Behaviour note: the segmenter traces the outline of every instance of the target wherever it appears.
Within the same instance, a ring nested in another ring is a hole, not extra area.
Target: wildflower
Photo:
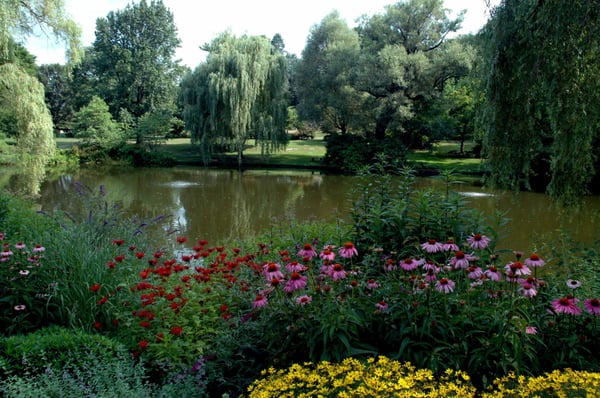
[[[466,257],[465,253],[461,251],[457,251],[454,257],[450,260],[450,264],[456,269],[461,268],[467,268],[469,265],[469,261]]]
[[[297,304],[301,305],[305,305],[311,302],[312,301],[312,297],[307,295],[304,295],[297,297],[296,300],[295,300]]]
[[[525,332],[527,333],[525,334],[537,334],[538,332],[536,327],[534,326],[526,326]]]
[[[483,272],[481,268],[476,266],[471,266],[467,268],[468,274],[468,278],[471,279],[479,279],[483,274]]]
[[[94,292],[98,292],[100,290],[101,286],[99,283],[97,283],[93,284],[90,288],[90,291]]]
[[[395,262],[392,258],[387,258],[383,267],[384,271],[390,272],[396,270],[397,268],[397,266]]]
[[[421,243],[421,248],[426,252],[431,254],[434,253],[440,252],[444,249],[443,248],[442,244],[433,239],[429,239],[428,241],[422,244]]]
[[[367,282],[367,287],[370,289],[375,289],[379,287],[380,286],[375,280],[375,279],[370,278]]]
[[[29,275],[30,271],[26,270],[20,270],[19,273],[20,275],[25,276]]]
[[[181,244],[185,243],[187,241],[187,237],[182,236],[178,236],[176,239],[177,242]]]
[[[574,298],[567,297],[563,297],[552,301],[552,306],[553,310],[557,313],[561,313],[573,315],[578,315],[581,313],[581,309],[576,306],[576,302]]]
[[[15,244],[15,248],[21,250],[26,248],[26,246],[23,242],[19,242]]]
[[[584,301],[584,306],[587,312],[595,316],[600,316],[600,300],[597,298],[591,298],[593,299],[588,299]]]
[[[514,277],[516,276],[529,275],[531,274],[531,270],[521,262],[519,261],[515,261],[517,262],[512,262],[506,265],[505,268],[507,274],[509,274]]]
[[[101,329],[102,325],[102,323],[98,321],[97,321],[93,323],[93,327],[98,330]]]
[[[0,254],[0,256],[4,257],[8,257],[12,255],[13,255],[13,253],[9,248],[5,248]]]
[[[14,305],[14,310],[17,311],[22,311],[26,309],[26,306],[24,305],[16,305],[15,307]]]
[[[468,239],[467,237],[467,242],[471,248],[475,250],[480,249],[484,249],[489,246],[490,240],[490,239],[484,235],[478,234],[472,234]]]
[[[401,268],[406,271],[410,271],[414,270],[418,267],[418,263],[412,259],[411,258],[407,258],[401,262],[400,265]]]
[[[375,304],[375,307],[380,311],[384,311],[388,309],[389,307],[389,306],[383,299]]]
[[[6,235],[4,235],[6,234],[2,232],[1,234],[0,232],[0,241],[4,240]]]
[[[307,243],[308,244],[304,244],[302,249],[297,253],[299,257],[307,258],[309,262],[310,260],[318,254],[316,252],[312,245]]]
[[[529,283],[524,283],[520,289],[519,288],[519,293],[526,297],[530,297],[529,298],[533,297],[537,295],[537,291],[534,286]]]
[[[533,253],[530,257],[525,260],[525,265],[529,266],[530,267],[541,267],[545,265],[545,262],[538,256],[540,255]]]
[[[253,304],[253,308],[257,309],[266,306],[268,303],[266,296],[260,295],[260,294],[256,296],[254,301]]]
[[[145,340],[141,340],[138,344],[138,345],[140,348],[141,349],[145,349],[148,345],[148,341]]]
[[[106,297],[102,296],[104,297],[101,297],[101,299],[97,300],[97,305],[102,305],[106,303],[108,301]]]
[[[301,264],[296,261],[289,262],[286,266],[287,271],[291,273],[294,272],[302,272],[308,270],[306,269],[308,268]]]
[[[307,277],[302,275],[297,272],[293,272],[290,276],[290,278],[286,284],[285,288],[284,286],[284,291],[288,293],[294,291],[299,290],[305,287],[307,283]]]
[[[433,269],[428,269],[426,274],[425,275],[425,281],[428,282],[433,282],[437,280],[436,271]]]
[[[331,278],[335,281],[339,280],[347,278],[346,277],[346,273],[341,264],[337,263],[332,266],[332,268],[330,274]]]
[[[181,335],[183,331],[183,328],[180,326],[173,326],[175,327],[171,327],[170,333],[176,336]]]
[[[576,280],[569,279],[568,281],[567,279],[567,287],[571,288],[572,289],[576,289],[580,287],[582,285],[580,281]]]
[[[280,280],[284,278],[283,274],[280,270],[280,265],[277,263],[269,263],[264,265],[263,269],[267,280],[271,282],[273,278],[276,278]]]
[[[335,259],[334,246],[326,246],[321,252],[319,255],[320,258],[325,261],[332,261]]]
[[[113,242],[116,246],[120,246],[124,244],[124,240],[122,239],[114,239]]]
[[[453,239],[449,239],[442,245],[442,249],[445,251],[452,251],[457,252],[455,251],[460,251],[460,248],[454,243]]]
[[[33,249],[33,252],[36,253],[44,252],[45,251],[45,247],[41,246],[40,244],[36,244]]]
[[[351,258],[354,256],[358,256],[358,252],[353,243],[351,242],[346,242],[342,248],[338,251],[338,254],[342,257],[347,258]]]
[[[450,293],[454,291],[455,283],[451,280],[446,278],[442,278],[436,282],[436,289],[440,292],[446,293]]]

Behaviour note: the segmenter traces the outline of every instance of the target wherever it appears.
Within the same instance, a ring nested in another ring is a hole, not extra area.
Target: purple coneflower
[[[464,252],[460,251],[457,251],[454,257],[450,260],[450,264],[456,269],[461,268],[468,268],[469,265],[469,261],[466,256]]]
[[[260,295],[257,295],[253,303],[253,308],[257,309],[266,306],[268,303],[267,297],[259,294]]]
[[[290,276],[290,278],[286,284],[285,288],[284,286],[284,291],[288,293],[294,291],[299,290],[303,288],[307,285],[307,277],[302,275],[297,272],[293,272]]]
[[[509,274],[514,277],[516,276],[529,275],[531,274],[531,270],[529,268],[519,261],[515,261],[510,263],[505,266],[505,270],[507,274]]]
[[[577,307],[576,303],[576,299],[569,297],[561,297],[563,298],[556,299],[552,301],[552,306],[553,310],[557,313],[561,313],[573,315],[578,315],[581,313],[581,309]]]
[[[472,234],[471,236],[467,238],[467,242],[471,248],[475,250],[478,249],[485,249],[489,244],[491,240],[487,237],[485,235],[479,234]]]
[[[410,258],[407,258],[401,262],[400,265],[401,268],[406,271],[410,271],[415,270],[418,266],[418,262]]]
[[[325,261],[333,261],[335,258],[335,254],[333,250],[335,248],[332,246],[326,246],[321,252],[319,255],[320,258]]]
[[[440,292],[445,293],[449,293],[453,292],[455,285],[455,284],[452,280],[445,278],[440,278],[436,283],[436,289]]]
[[[375,289],[379,287],[380,285],[374,280],[376,279],[369,279],[367,282],[367,287],[370,289]]]
[[[581,287],[582,283],[580,281],[576,280],[569,279],[566,283],[569,288],[574,290],[580,287]]]
[[[303,258],[307,258],[308,260],[309,261],[318,254],[316,252],[312,245],[307,243],[308,244],[304,244],[302,249],[297,253],[298,255],[299,256]]]
[[[383,299],[375,304],[375,307],[380,311],[384,311],[388,309],[389,307],[389,306]]]
[[[354,256],[358,256],[358,252],[353,243],[351,242],[346,242],[342,248],[340,248],[338,252],[341,257],[347,258],[351,258]]]
[[[454,243],[453,239],[448,239],[442,246],[443,250],[446,251],[451,251],[455,252],[460,251],[460,249],[458,245]]]
[[[19,242],[15,244],[15,248],[21,250],[26,248],[26,245],[24,243],[20,242]]]
[[[433,253],[441,252],[443,249],[442,244],[433,239],[429,239],[428,241],[422,244],[421,243],[421,248],[428,253],[432,254]]]
[[[305,305],[311,302],[312,301],[312,297],[307,295],[301,295],[303,296],[298,296],[295,301],[296,301],[297,304],[301,305]]]
[[[591,298],[593,299],[588,299],[584,301],[584,306],[587,312],[595,316],[600,316],[600,300],[597,298]]]
[[[333,280],[335,281],[343,279],[347,278],[346,277],[346,273],[342,265],[338,263],[337,263],[333,265],[329,275],[330,275]]]
[[[534,335],[538,333],[537,328],[534,326],[526,326],[525,332],[527,333],[525,334],[532,334]]]
[[[302,272],[308,270],[306,269],[308,268],[294,260],[286,265],[286,270],[291,273],[294,272]]]
[[[468,278],[471,279],[475,280],[481,278],[481,277],[483,274],[483,272],[481,268],[477,266],[470,266],[467,268],[468,274]]]
[[[277,263],[268,263],[263,266],[264,271],[267,281],[271,281],[275,278],[280,280],[284,278],[283,274],[280,270],[280,265]]]
[[[538,256],[540,255],[533,253],[530,257],[525,260],[525,265],[529,266],[530,267],[541,267],[545,265],[545,262]]]
[[[523,284],[519,290],[519,293],[526,297],[530,297],[529,298],[533,297],[537,295],[537,291],[534,286],[529,283],[525,282],[527,283],[523,283]]]

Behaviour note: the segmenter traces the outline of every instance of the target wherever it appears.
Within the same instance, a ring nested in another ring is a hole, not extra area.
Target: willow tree
[[[483,68],[486,98],[482,111],[483,126],[486,132],[484,146],[493,184],[517,188],[530,187],[544,189],[562,202],[569,203],[586,193],[594,174],[600,165],[595,149],[600,140],[600,82],[600,0],[576,0],[565,2],[558,0],[537,1],[503,0],[495,10],[492,18],[481,33],[486,64]]]
[[[238,38],[229,33],[224,33],[202,48],[209,53],[205,63],[200,64],[193,72],[185,77],[182,84],[183,117],[187,127],[192,133],[192,143],[199,144],[203,160],[207,163],[215,151],[233,151],[237,153],[238,165],[242,165],[243,151],[248,139],[254,138],[261,147],[261,153],[265,155],[282,148],[287,142],[285,123],[287,112],[285,97],[287,80],[286,75],[286,58],[264,37],[244,35]]]
[[[65,16],[63,3],[59,0],[0,0],[0,61],[0,102],[2,107],[9,110],[13,113],[16,128],[15,135],[18,149],[25,168],[34,176],[34,182],[40,179],[46,163],[53,155],[55,148],[52,119],[44,101],[44,87],[37,79],[26,72],[21,65],[9,62],[11,58],[11,42],[23,38],[37,31],[49,32],[54,36],[65,41],[68,45],[68,57],[75,62],[79,56],[79,28]],[[33,195],[38,186],[32,185]]]

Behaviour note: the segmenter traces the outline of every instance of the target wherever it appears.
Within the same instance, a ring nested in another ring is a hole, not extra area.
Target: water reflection
[[[308,172],[252,171],[217,170],[180,167],[165,169],[88,168],[47,179],[42,185],[38,201],[42,209],[50,212],[56,209],[76,211],[80,199],[73,194],[75,185],[81,183],[96,191],[102,185],[106,187],[107,200],[119,202],[129,213],[148,219],[163,215],[172,215],[172,228],[178,228],[191,239],[207,239],[214,243],[229,238],[245,238],[266,230],[274,225],[289,226],[292,220],[301,221],[319,220],[333,223],[339,218],[348,221],[351,203],[350,196],[359,179],[355,177],[322,175]],[[501,247],[529,251],[538,242],[555,238],[561,229],[570,230],[574,238],[586,242],[593,241],[600,225],[599,213],[600,197],[586,198],[581,210],[570,213],[561,213],[545,195],[529,193],[516,194],[509,192],[488,190],[468,184],[453,184],[452,189],[461,193],[467,202],[488,216],[502,211],[511,221],[502,232]],[[444,182],[431,178],[418,179],[417,185],[419,189],[445,190]],[[6,180],[0,172],[0,182]]]

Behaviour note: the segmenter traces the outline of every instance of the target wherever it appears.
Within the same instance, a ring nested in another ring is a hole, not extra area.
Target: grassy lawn
[[[244,153],[244,165],[249,166],[257,165],[264,166],[286,166],[290,168],[300,168],[319,167],[326,151],[326,144],[322,133],[317,133],[313,140],[290,140],[285,150],[274,153],[265,158],[260,155],[260,147],[254,145],[254,140],[250,140]],[[443,141],[435,144],[433,150],[418,150],[409,152],[407,158],[410,165],[416,168],[435,169],[443,171],[451,170],[458,174],[476,174],[482,172],[481,159],[453,156],[452,152],[457,152],[459,148],[459,142]],[[202,160],[197,148],[191,144],[188,138],[169,139],[160,149],[176,157],[179,162],[189,164],[201,164]],[[58,148],[68,148],[78,143],[77,139],[60,137],[56,139]],[[222,163],[236,164],[236,153],[227,153],[215,157]],[[466,143],[465,151],[472,150],[472,143]]]

